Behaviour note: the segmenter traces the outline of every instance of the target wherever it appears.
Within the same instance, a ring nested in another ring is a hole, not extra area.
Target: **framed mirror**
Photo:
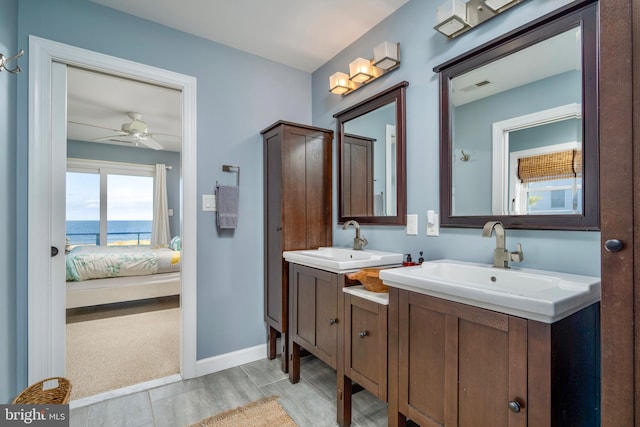
[[[480,227],[489,220],[500,220],[508,228],[599,230],[599,141],[597,83],[597,4],[592,1],[576,2],[435,68],[440,78],[441,121],[440,184],[441,225],[445,227]]]
[[[338,223],[354,220],[361,224],[406,225],[405,116],[405,93],[408,82],[404,81],[333,116],[337,119],[338,153]]]

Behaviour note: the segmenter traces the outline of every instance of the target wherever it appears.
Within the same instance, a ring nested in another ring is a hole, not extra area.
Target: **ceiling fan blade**
[[[121,131],[121,133],[114,135],[113,135],[102,137],[92,139],[92,141],[104,141],[111,140],[114,138],[120,138],[125,137],[128,135],[126,133],[122,133]]]
[[[155,150],[161,150],[165,148],[149,135],[147,136],[141,136],[137,139],[143,144],[146,145],[146,146]]]
[[[157,136],[171,138],[178,140],[182,139],[181,138],[181,136],[177,135],[162,133],[157,133],[153,132],[155,133],[149,134],[149,135],[154,138]]]
[[[73,124],[91,127],[108,130],[114,132],[121,132],[121,129],[115,129],[107,127],[91,124],[84,123],[72,121],[68,121],[68,124]]]

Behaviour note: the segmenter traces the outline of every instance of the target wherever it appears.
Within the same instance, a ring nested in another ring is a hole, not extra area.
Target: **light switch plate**
[[[418,235],[418,215],[416,214],[408,214],[407,217],[406,234],[409,235]]]
[[[439,214],[437,214],[432,210],[427,211],[426,232],[427,236],[439,236]]]
[[[216,211],[216,196],[214,195],[202,195],[202,211]]]

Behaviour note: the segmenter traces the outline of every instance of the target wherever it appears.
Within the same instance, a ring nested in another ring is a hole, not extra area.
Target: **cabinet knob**
[[[612,239],[610,240],[606,240],[605,245],[604,245],[606,250],[610,252],[617,252],[621,250],[623,248],[624,244],[620,240],[616,239]]]
[[[282,226],[276,226],[276,231],[282,231]]]
[[[359,337],[362,338],[366,338],[364,337],[368,336],[368,331],[364,330],[365,331],[360,331],[359,333]]]
[[[511,411],[515,413],[519,413],[521,409],[521,406],[519,402],[515,400],[511,401],[509,401],[508,406]]]
[[[329,320],[329,324],[332,325],[336,324],[337,323],[337,319],[332,318],[330,319]]]

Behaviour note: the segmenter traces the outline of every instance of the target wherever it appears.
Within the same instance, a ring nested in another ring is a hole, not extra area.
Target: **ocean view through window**
[[[80,245],[150,245],[153,214],[153,176],[144,167],[130,171],[116,170],[103,166],[98,168],[82,167],[68,167],[66,195],[66,227],[67,249]]]

